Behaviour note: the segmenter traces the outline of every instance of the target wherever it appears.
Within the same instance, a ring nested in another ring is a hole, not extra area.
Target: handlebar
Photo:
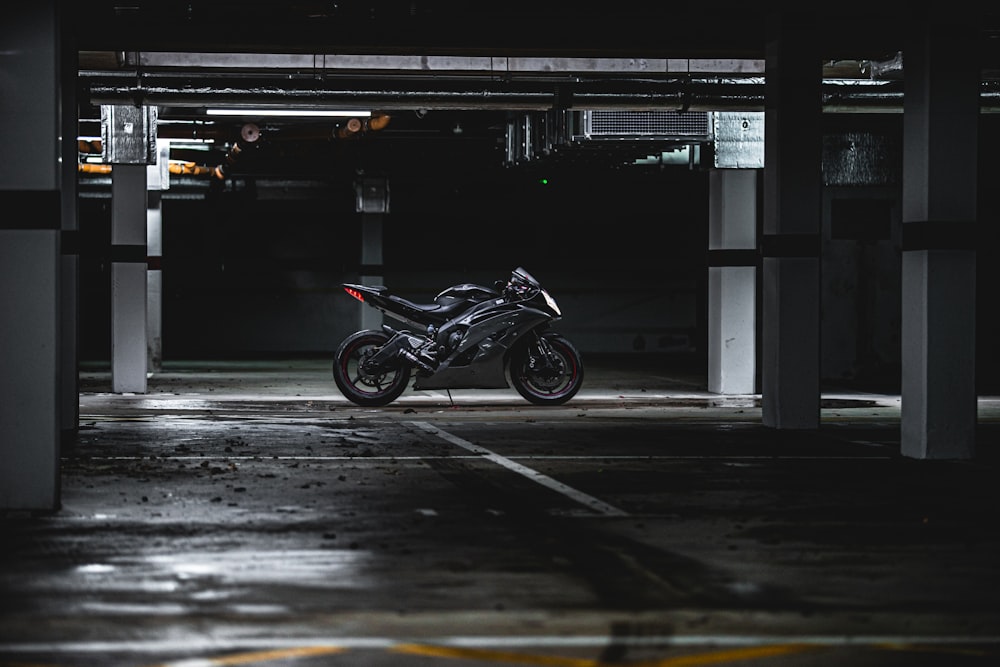
[[[531,298],[527,295],[533,296],[533,291],[536,292],[541,288],[534,279],[522,269],[516,269],[506,281],[500,280],[495,281],[494,285],[498,292],[506,298]]]

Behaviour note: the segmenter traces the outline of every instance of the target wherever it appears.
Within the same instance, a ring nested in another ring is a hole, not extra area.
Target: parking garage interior
[[[492,8],[449,2],[158,3],[89,1],[15,8],[0,37],[10,63],[1,108],[9,147],[24,149],[0,171],[4,324],[3,524],[14,545],[5,557],[3,658],[14,664],[173,664],[171,660],[322,664],[410,664],[409,660],[668,665],[672,659],[771,660],[778,664],[892,664],[884,644],[902,645],[905,664],[986,664],[996,657],[995,604],[982,594],[995,578],[995,441],[994,260],[997,20],[989,11],[921,14],[898,2],[858,14],[841,7],[789,12],[779,3],[606,11],[515,2]],[[580,347],[589,368],[586,390],[565,409],[535,412],[507,392],[408,393],[398,406],[374,413],[349,407],[330,381],[329,361],[338,343],[366,320],[341,283],[373,279],[423,301],[452,283],[493,284],[519,265],[536,274],[564,307],[559,329]],[[118,300],[123,264],[157,283],[140,337]],[[751,317],[738,322],[715,280],[750,270]],[[116,384],[132,369],[118,357],[123,331],[142,348],[137,390]],[[122,238],[121,212],[162,224],[156,242]],[[748,176],[753,195],[731,211],[732,173]],[[725,123],[768,131],[731,146]],[[273,116],[260,110],[307,113],[337,109],[339,116]],[[727,222],[755,240],[729,246]],[[141,202],[124,182],[123,171],[140,177]],[[136,143],[120,121],[145,125]],[[127,619],[149,631],[120,632]],[[731,339],[750,347],[727,356]],[[53,85],[31,92],[35,76]]]

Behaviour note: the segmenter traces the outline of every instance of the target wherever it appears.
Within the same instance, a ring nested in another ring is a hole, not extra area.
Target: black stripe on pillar
[[[147,270],[162,270],[162,256],[147,256],[146,258]]]
[[[0,229],[21,230],[56,230],[61,228],[62,210],[61,195],[59,191],[44,190],[40,191],[0,191],[0,209],[4,212],[0,219]]]
[[[956,220],[948,221],[936,220],[934,221],[922,221],[906,222],[902,224],[901,233],[901,245],[903,251],[936,250],[975,250],[977,246],[977,225],[967,220]]]
[[[78,255],[80,252],[80,235],[78,230],[62,230],[60,237],[61,255]]]
[[[758,262],[758,252],[754,249],[710,249],[708,252],[707,262],[709,267],[756,267]]]
[[[820,237],[815,234],[773,234],[762,236],[761,250],[763,257],[782,258],[820,258]]]
[[[145,264],[147,260],[147,249],[146,245],[113,244],[110,248],[110,262],[133,263],[141,263]]]

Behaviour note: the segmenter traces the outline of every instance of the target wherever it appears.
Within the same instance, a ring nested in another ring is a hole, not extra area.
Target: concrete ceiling
[[[364,110],[386,115],[384,138],[504,137],[505,119],[514,114],[560,109],[763,110],[763,66],[768,37],[782,2],[640,3],[626,7],[560,2],[485,3],[447,0],[290,1],[285,3],[219,0],[168,3],[145,0],[83,0],[68,4],[78,55],[81,134],[93,133],[103,104],[154,104],[159,110],[160,136],[214,135],[222,152],[249,138],[281,138],[299,157],[303,147],[346,137],[348,119],[321,122],[244,116],[222,120],[205,116],[209,107]],[[902,54],[906,23],[912,12],[904,1],[870,6],[825,5],[793,18],[823,67],[825,104],[830,111],[899,111],[902,97]],[[1000,50],[999,18],[985,13],[974,17],[980,33],[985,104],[991,104]]]

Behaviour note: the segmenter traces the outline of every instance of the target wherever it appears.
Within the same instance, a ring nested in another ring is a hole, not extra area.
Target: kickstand
[[[450,389],[446,389],[447,395],[448,393],[450,403],[450,407],[455,407],[455,405],[452,396],[450,392]]]

